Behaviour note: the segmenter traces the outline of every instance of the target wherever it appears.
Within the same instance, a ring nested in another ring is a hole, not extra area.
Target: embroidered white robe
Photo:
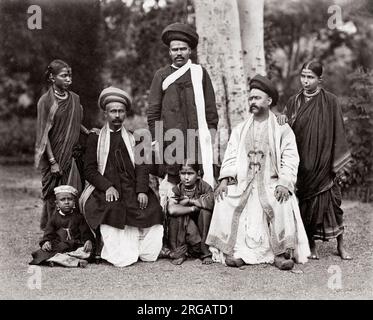
[[[236,178],[238,184],[228,185],[228,195],[222,200],[216,201],[208,235],[206,241],[213,253],[213,260],[225,263],[225,255],[232,255],[236,258],[242,258],[247,264],[264,263],[272,263],[275,255],[282,254],[285,248],[293,249],[295,260],[299,263],[305,263],[310,253],[308,241],[301,218],[297,201],[294,190],[297,174],[299,160],[294,133],[288,125],[279,126],[274,115],[271,111],[268,120],[268,149],[262,181],[264,190],[258,190],[260,180],[257,175],[250,183],[249,162],[247,152],[246,140],[253,121],[253,115],[233,129],[226,151],[220,174],[219,180],[228,177]],[[281,204],[274,198],[274,192],[277,185],[281,185],[287,187],[291,193],[289,200]],[[255,243],[250,244],[241,234],[246,232]],[[245,192],[249,195],[246,202],[242,204]],[[263,202],[266,203],[263,209]]]

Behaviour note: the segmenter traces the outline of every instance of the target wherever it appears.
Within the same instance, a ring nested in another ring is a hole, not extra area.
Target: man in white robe
[[[277,90],[270,80],[257,74],[250,82],[249,106],[251,114],[248,119],[233,129],[226,151],[219,178],[220,183],[215,192],[216,200],[208,235],[206,241],[213,254],[213,260],[234,267],[239,267],[245,264],[273,263],[282,270],[292,269],[294,265],[294,260],[299,263],[305,263],[310,252],[304,227],[301,219],[298,205],[294,190],[296,180],[299,161],[295,137],[289,125],[279,126],[275,116],[270,110],[271,106],[276,104],[278,97]]]

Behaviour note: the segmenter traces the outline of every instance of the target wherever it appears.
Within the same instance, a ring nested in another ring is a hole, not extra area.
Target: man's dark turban
[[[198,43],[199,37],[194,28],[189,25],[181,23],[175,23],[168,25],[163,31],[161,37],[162,41],[168,46],[169,46],[171,41],[173,40],[177,40],[186,42],[190,45],[191,49],[195,49]]]

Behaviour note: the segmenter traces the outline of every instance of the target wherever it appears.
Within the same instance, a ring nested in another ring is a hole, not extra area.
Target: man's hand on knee
[[[277,186],[276,186],[274,194],[275,197],[280,203],[285,202],[289,199],[290,195],[290,194],[289,190],[286,187],[279,185]]]
[[[148,203],[148,196],[144,193],[139,193],[138,196],[137,201],[138,199],[140,209],[145,209],[147,207]]]
[[[228,189],[227,187],[228,183],[228,179],[227,178],[223,178],[220,183],[216,189],[215,188],[214,195],[216,200],[219,201],[219,197],[222,201],[225,195],[226,197],[228,193]]]
[[[112,186],[110,187],[106,190],[106,201],[108,202],[117,201],[119,198],[119,192]]]

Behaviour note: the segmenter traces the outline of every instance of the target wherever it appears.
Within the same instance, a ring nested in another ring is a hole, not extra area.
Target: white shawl
[[[201,149],[202,162],[203,172],[204,170],[203,180],[210,184],[214,189],[215,183],[213,172],[213,152],[211,135],[207,124],[205,112],[205,103],[202,83],[203,71],[201,66],[196,64],[192,64],[190,58],[187,63],[168,76],[162,83],[162,90],[164,91],[173,83],[190,69],[195,101],[196,105],[198,126],[199,141]]]

